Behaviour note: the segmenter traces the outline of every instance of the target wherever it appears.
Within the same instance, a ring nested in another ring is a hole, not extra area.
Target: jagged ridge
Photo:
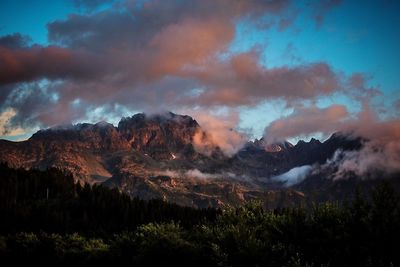
[[[291,199],[302,198],[302,194],[292,193],[289,198],[285,193],[276,195],[273,190],[282,189],[280,184],[267,178],[286,172],[296,166],[325,162],[338,148],[357,149],[360,144],[338,134],[334,135],[328,140],[322,143],[314,139],[307,143],[301,141],[294,146],[287,142],[271,145],[265,144],[263,139],[248,142],[246,146],[230,159],[218,153],[211,153],[211,157],[198,153],[193,147],[193,138],[197,131],[202,131],[201,127],[192,117],[174,114],[170,112],[162,115],[148,115],[141,113],[121,120],[117,127],[105,122],[94,124],[87,123],[64,126],[38,131],[28,140],[21,142],[0,141],[0,161],[4,161],[13,167],[34,168],[45,169],[51,167],[57,167],[71,172],[78,181],[93,183],[103,183],[109,186],[115,186],[132,195],[144,198],[161,198],[181,204],[195,206],[218,206],[228,204],[237,204],[253,198]]]

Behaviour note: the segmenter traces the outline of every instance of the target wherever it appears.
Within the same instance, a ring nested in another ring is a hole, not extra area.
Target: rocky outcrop
[[[142,113],[133,116],[129,118],[123,118],[119,123],[117,128],[120,135],[123,138],[127,141],[132,149],[138,151],[145,153],[156,159],[171,159],[179,155],[185,155],[192,150],[193,135],[201,128],[195,120],[188,116],[177,115],[171,112],[163,115],[158,115],[148,116]]]

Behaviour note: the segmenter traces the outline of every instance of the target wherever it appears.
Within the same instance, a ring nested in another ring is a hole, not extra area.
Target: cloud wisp
[[[293,168],[287,172],[277,176],[270,178],[274,181],[283,182],[284,186],[289,187],[293,185],[297,184],[304,180],[307,176],[312,170],[312,166],[308,165],[303,165],[305,166],[301,166]]]
[[[227,114],[219,115],[213,115],[209,113],[201,112],[202,113],[196,113],[195,119],[200,123],[201,129],[193,136],[193,143],[196,150],[203,154],[210,155],[218,147],[226,156],[230,157],[237,153],[245,144],[249,140],[248,136],[244,133],[236,130],[239,122],[239,118],[237,113],[231,112]]]

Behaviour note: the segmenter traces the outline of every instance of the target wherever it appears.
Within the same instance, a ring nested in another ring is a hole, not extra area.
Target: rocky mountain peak
[[[305,147],[309,148],[313,147],[317,147],[321,145],[322,144],[318,139],[312,138],[311,137],[310,141],[307,142],[303,140],[299,140],[295,147],[300,148]]]
[[[310,142],[308,143],[313,144],[320,144],[322,143],[318,140],[314,138],[311,138]]]
[[[104,150],[109,150],[113,151],[127,148],[128,146],[124,140],[120,136],[116,128],[112,124],[104,122],[100,122],[95,124],[87,123],[81,123],[74,125],[67,125],[41,130],[34,134],[29,140],[33,143],[41,144],[42,146],[51,148],[58,147],[65,149],[68,148],[73,148],[77,149],[81,148],[90,149],[97,151]]]
[[[191,117],[186,115],[179,115],[171,112],[167,112],[167,113],[148,115],[144,113],[140,113],[136,114],[131,117],[126,117],[122,118],[118,125],[119,132],[122,132],[128,128],[133,128],[137,129],[149,126],[153,124],[161,124],[178,125],[186,127],[199,127],[198,122]]]
[[[255,139],[254,141],[254,145],[258,148],[266,151],[267,152],[278,152],[285,151],[293,147],[293,146],[290,142],[286,141],[279,142],[275,143],[267,143],[263,137],[260,139]]]
[[[122,137],[129,143],[132,148],[138,151],[144,152],[150,155],[154,158],[163,159],[167,159],[171,157],[171,153],[179,153],[188,148],[188,146],[192,146],[193,137],[200,127],[196,121],[189,116],[183,115],[179,115],[169,112],[164,114],[148,115],[141,113],[135,115],[121,120],[118,125],[118,131]]]

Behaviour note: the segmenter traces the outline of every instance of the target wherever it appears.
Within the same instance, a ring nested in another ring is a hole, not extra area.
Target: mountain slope
[[[361,148],[361,140],[352,139],[336,134],[323,143],[313,139],[309,142],[301,141],[294,146],[287,142],[276,144],[265,144],[263,139],[248,142],[238,153],[231,157],[224,156],[217,146],[208,156],[196,151],[193,142],[194,135],[199,132],[207,139],[207,134],[193,118],[172,113],[151,116],[141,113],[121,120],[117,127],[104,122],[93,124],[80,124],[53,128],[37,132],[28,140],[20,142],[0,141],[0,161],[6,162],[13,167],[45,169],[51,167],[56,167],[71,172],[77,181],[92,183],[103,183],[108,186],[116,187],[132,196],[138,196],[145,199],[160,198],[181,204],[199,207],[233,205],[256,198],[263,199],[272,206],[285,205],[304,200],[304,195],[301,191],[284,188],[283,183],[270,178],[286,172],[297,166],[322,164],[340,148],[345,150]]]

